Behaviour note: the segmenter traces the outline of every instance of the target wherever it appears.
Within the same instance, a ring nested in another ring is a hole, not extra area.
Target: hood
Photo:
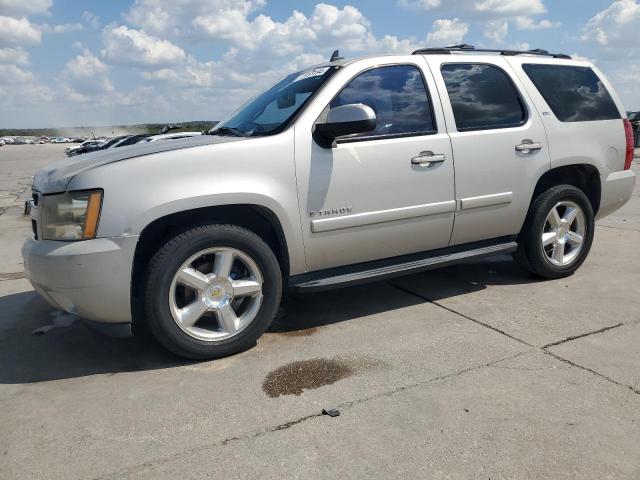
[[[111,163],[147,155],[174,150],[245,140],[247,137],[240,137],[209,135],[204,135],[180,139],[171,139],[103,150],[71,157],[54,162],[49,166],[38,171],[35,175],[33,181],[33,189],[42,193],[56,193],[65,191],[72,178],[85,171]]]

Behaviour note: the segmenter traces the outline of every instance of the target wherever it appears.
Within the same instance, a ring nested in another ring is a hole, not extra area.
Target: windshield
[[[337,67],[321,67],[304,70],[289,75],[269,89],[251,100],[237,111],[227,120],[221,123],[211,130],[210,134],[245,136],[273,135],[285,129],[293,118],[301,109],[312,95],[326,82],[335,71]]]

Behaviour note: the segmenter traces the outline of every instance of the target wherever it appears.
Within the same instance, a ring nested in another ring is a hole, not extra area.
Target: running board
[[[483,246],[475,244],[466,245],[466,249],[455,248],[451,249],[442,249],[418,255],[423,258],[418,258],[414,255],[400,257],[379,261],[369,262],[357,265],[336,268],[294,276],[289,279],[288,286],[292,289],[304,292],[318,291],[380,280],[453,265],[472,259],[510,253],[516,250],[518,245],[514,240],[487,245],[485,241]]]

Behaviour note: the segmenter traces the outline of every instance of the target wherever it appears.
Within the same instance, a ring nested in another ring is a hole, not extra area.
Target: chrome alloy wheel
[[[172,316],[177,325],[187,334],[197,339],[207,341],[218,341],[233,337],[249,326],[259,312],[263,297],[262,293],[263,277],[256,263],[245,253],[231,247],[217,247],[200,251],[185,261],[175,273],[169,290],[169,304]]]
[[[575,203],[571,201],[559,201],[551,210],[546,219],[541,238],[541,245],[547,260],[555,266],[566,266],[572,263],[579,255],[582,249],[586,233],[586,220],[585,215],[581,208]]]

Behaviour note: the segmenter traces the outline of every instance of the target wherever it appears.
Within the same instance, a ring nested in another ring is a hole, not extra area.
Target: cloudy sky
[[[299,0],[0,0],[0,127],[41,127],[222,119],[248,97],[288,72],[326,60],[336,47],[346,56],[379,53],[407,53],[420,46],[441,46],[464,42],[484,47],[541,48],[589,58],[609,76],[629,110],[640,110],[640,45],[640,0],[360,0],[323,2]]]

